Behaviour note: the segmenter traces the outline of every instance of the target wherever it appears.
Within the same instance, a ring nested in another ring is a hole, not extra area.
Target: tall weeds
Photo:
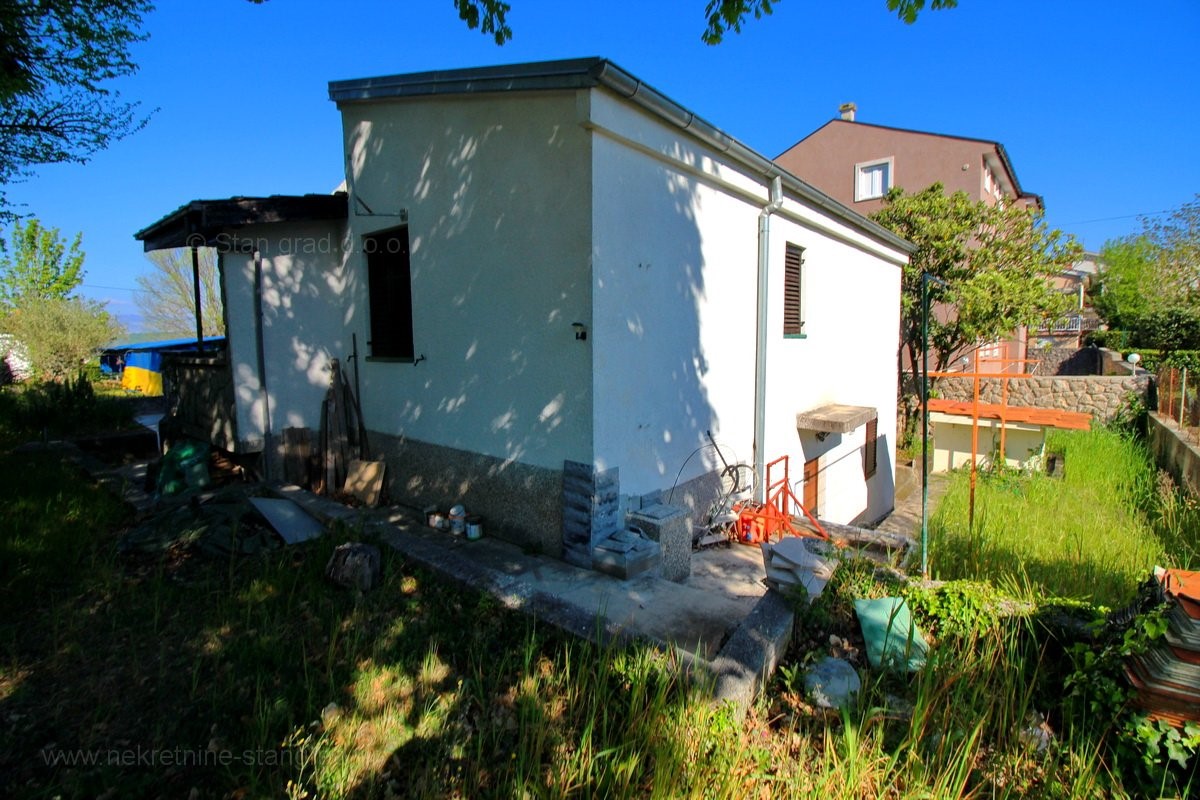
[[[1178,545],[1179,537],[1164,539],[1146,512],[1157,506],[1155,472],[1144,449],[1136,441],[1104,428],[1091,431],[1055,431],[1048,437],[1047,450],[1065,454],[1065,476],[1059,479],[1040,474],[1023,474],[1010,470],[979,472],[974,529],[968,521],[969,480],[965,470],[954,475],[950,488],[930,521],[931,561],[935,575],[944,578],[1002,579],[1006,576],[1023,575],[1045,594],[1091,600],[1111,607],[1129,602],[1135,587],[1156,563],[1178,564],[1188,558]]]

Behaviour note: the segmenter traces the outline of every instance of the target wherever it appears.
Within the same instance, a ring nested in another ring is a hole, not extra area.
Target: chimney
[[[841,104],[838,110],[842,120],[853,122],[855,121],[857,107],[855,103],[851,102]]]

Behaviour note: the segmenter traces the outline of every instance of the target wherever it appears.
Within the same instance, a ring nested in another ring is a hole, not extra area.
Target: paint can
[[[449,514],[449,525],[451,532],[457,535],[463,535],[466,531],[466,512],[463,505],[459,504],[451,508]]]
[[[470,540],[477,540],[483,537],[483,522],[481,517],[477,515],[473,515],[466,518],[466,538]]]

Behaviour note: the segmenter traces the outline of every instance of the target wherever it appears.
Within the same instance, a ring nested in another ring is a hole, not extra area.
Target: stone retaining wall
[[[1125,403],[1128,394],[1133,391],[1144,400],[1152,377],[1143,371],[1140,375],[1114,376],[1037,376],[1008,379],[1008,404],[1012,406],[1046,408],[1091,413],[1097,421],[1110,422]],[[940,378],[935,385],[933,395],[949,399],[970,402],[973,396],[972,378]],[[986,403],[1000,403],[1002,399],[1002,378],[980,378],[980,401]]]

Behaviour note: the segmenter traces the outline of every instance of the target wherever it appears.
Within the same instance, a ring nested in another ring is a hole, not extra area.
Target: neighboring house
[[[218,247],[223,285],[237,447],[277,457],[283,428],[316,428],[333,358],[356,380],[371,449],[387,460],[390,497],[413,505],[463,503],[494,532],[556,554],[563,553],[563,472],[570,461],[615,478],[629,506],[654,493],[703,512],[719,481],[720,457],[708,444],[709,430],[728,458],[759,464],[789,455],[792,481],[825,519],[840,522],[878,520],[893,506],[896,361],[900,274],[911,246],[793,176],[605,59],[584,59],[343,81],[328,87],[343,119],[346,194],[196,201],[136,234],[148,249],[202,243]]]
[[[942,183],[948,193],[963,191],[972,199],[993,204],[1004,202],[1044,210],[1043,198],[1022,188],[1004,146],[997,141],[896,128],[856,121],[855,104],[844,104],[840,109],[841,117],[830,121],[775,158],[777,164],[860,213],[868,216],[883,207],[883,197],[894,186],[913,194],[937,182]],[[979,349],[981,359],[1009,360],[1026,359],[1027,332],[1021,328],[1006,340],[988,343]],[[1001,364],[980,363],[980,371],[1000,371]]]
[[[1100,256],[1094,253],[1085,253],[1078,263],[1051,279],[1055,289],[1071,298],[1071,307],[1059,318],[1041,326],[1034,332],[1035,340],[1030,343],[1031,357],[1038,360],[1035,374],[1099,374],[1102,368],[1097,355],[1079,352],[1087,335],[1099,328],[1101,321],[1091,304],[1088,292],[1100,266]]]

